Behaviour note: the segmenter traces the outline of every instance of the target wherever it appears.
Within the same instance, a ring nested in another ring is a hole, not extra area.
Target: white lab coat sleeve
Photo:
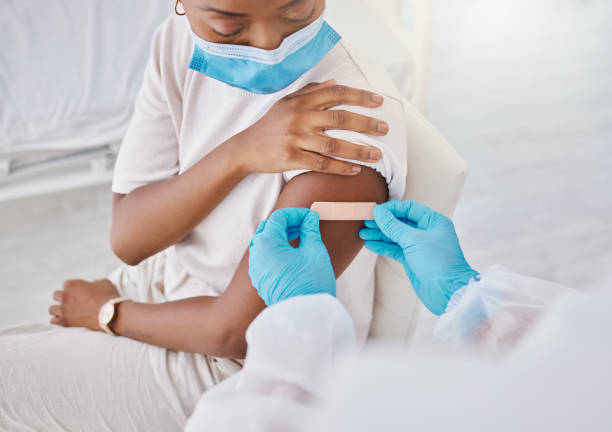
[[[318,399],[328,384],[338,363],[355,350],[355,331],[351,318],[338,300],[326,293],[292,298],[265,309],[249,327],[246,334],[248,346],[247,357],[242,371],[204,394],[187,424],[185,431],[264,431],[275,430],[292,431],[305,430],[319,414]]]
[[[438,432],[493,431],[499,432],[536,431],[570,432],[575,431],[612,431],[610,404],[612,397],[612,345],[609,340],[612,329],[612,316],[609,312],[612,301],[612,289],[564,296],[548,308],[542,318],[510,354],[496,361],[469,350],[457,350],[446,344],[421,350],[388,346],[372,347],[343,366],[325,404],[329,426],[323,430],[331,432],[376,432],[381,431]],[[521,287],[536,291],[538,284],[528,278]]]
[[[469,284],[458,291],[451,297],[445,313],[440,317],[434,330],[434,336],[438,339],[460,347],[471,346],[481,347],[494,353],[503,353],[514,347],[519,340],[543,314],[550,305],[562,296],[576,291],[555,283],[513,273],[500,266],[495,266],[483,273],[479,280],[471,280]]]

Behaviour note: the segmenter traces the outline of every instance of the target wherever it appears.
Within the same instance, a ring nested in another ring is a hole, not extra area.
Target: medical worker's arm
[[[416,293],[425,306],[433,313],[437,315],[444,313],[447,303],[453,294],[471,280],[479,275],[468,263],[459,244],[453,222],[447,217],[418,202],[394,200],[374,207],[374,221],[365,221],[366,228],[360,230],[360,237],[366,241],[366,247],[376,253],[395,259],[401,263]]]
[[[199,297],[157,304],[127,302],[120,304],[118,317],[113,326],[114,331],[121,335],[171,349],[202,353],[222,357],[243,358],[246,352],[245,332],[248,326],[266,306],[251,283],[248,273],[248,251],[242,258],[226,291],[219,297]],[[339,176],[310,172],[297,176],[286,185],[277,202],[276,208],[297,207],[309,207],[313,201],[359,201],[382,202],[387,199],[387,186],[385,181],[375,170],[364,167],[361,173],[355,176]],[[361,249],[363,242],[358,235],[362,221],[321,221],[320,226],[322,238],[327,248],[336,277],[340,276]]]
[[[568,292],[567,288],[553,283],[515,274],[495,266],[480,275],[467,263],[457,237],[453,223],[450,219],[428,207],[413,201],[390,201],[374,208],[374,221],[366,221],[366,227],[360,231],[360,235],[366,242],[366,247],[376,253],[398,260],[403,266],[418,297],[431,312],[440,316],[435,331],[437,338],[458,345],[484,345],[493,351],[502,352],[512,347],[533,325],[557,297]]]

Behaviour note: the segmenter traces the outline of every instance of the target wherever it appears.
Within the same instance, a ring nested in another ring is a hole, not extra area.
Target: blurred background
[[[382,1],[376,2],[386,19],[401,17],[399,24],[411,35],[424,19],[427,25],[418,49],[426,49],[409,68],[424,71],[422,111],[468,163],[469,175],[454,218],[467,257],[477,270],[500,263],[516,271],[564,283],[584,290],[612,286],[612,114],[612,2],[605,0],[418,0],[421,16],[415,16],[412,4]],[[0,327],[32,320],[45,321],[52,292],[67,278],[101,279],[118,264],[108,245],[111,211],[110,179],[114,154],[126,124],[149,51],[153,29],[170,13],[170,1],[135,0],[131,2],[91,0],[67,3],[63,0],[3,0],[0,10],[0,244]],[[387,65],[394,61],[392,49],[385,52]],[[31,14],[43,4],[49,13]],[[91,44],[98,35],[104,35],[103,43]]]
[[[500,262],[519,272],[550,279],[582,289],[612,287],[612,93],[612,57],[609,53],[612,40],[612,2],[604,0],[445,0],[433,0],[431,4],[433,11],[433,50],[428,102],[428,116],[456,148],[468,163],[469,175],[455,218],[466,255],[477,269]]]

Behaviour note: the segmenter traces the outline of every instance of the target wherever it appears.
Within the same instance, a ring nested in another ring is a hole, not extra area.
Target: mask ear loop
[[[178,8],[180,1],[181,0],[176,0],[175,6],[174,10],[176,15],[181,16],[187,15],[186,14],[183,7],[183,12],[179,12]]]

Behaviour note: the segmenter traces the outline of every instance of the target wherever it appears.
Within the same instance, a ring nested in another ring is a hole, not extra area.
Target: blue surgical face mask
[[[190,63],[189,68],[232,86],[257,94],[270,94],[284,89],[313,67],[317,63],[336,45],[340,37],[323,19],[323,14],[317,20],[300,30],[284,39],[280,46],[273,50],[267,50],[246,46],[214,43],[203,40],[192,32],[195,42],[194,52]]]

